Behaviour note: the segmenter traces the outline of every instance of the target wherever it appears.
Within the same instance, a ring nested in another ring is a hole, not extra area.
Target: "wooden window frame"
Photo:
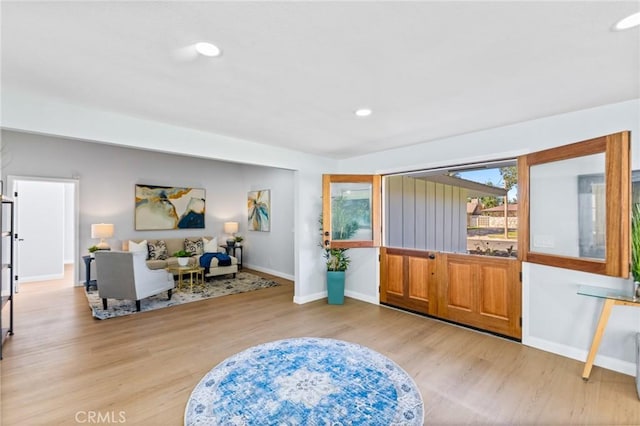
[[[323,212],[322,216],[323,232],[323,243],[325,248],[348,248],[379,247],[381,239],[381,221],[380,217],[381,207],[381,175],[333,174],[323,174]],[[371,212],[372,240],[332,240],[331,219],[331,183],[366,183],[372,185]]]
[[[520,260],[527,262],[623,278],[629,277],[630,254],[631,171],[630,158],[630,133],[626,131],[525,155],[518,158],[519,218],[519,227],[520,231],[518,249]],[[570,159],[600,153],[605,153],[605,182],[607,202],[606,219],[605,260],[573,257],[533,252],[530,249],[530,167],[535,165]]]

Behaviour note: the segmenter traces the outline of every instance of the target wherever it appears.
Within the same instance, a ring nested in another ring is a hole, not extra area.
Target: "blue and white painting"
[[[205,189],[147,185],[135,185],[135,230],[156,230],[205,228]]]
[[[262,231],[266,232],[270,231],[270,190],[260,190],[258,191],[250,191],[248,194],[248,230],[253,231]]]

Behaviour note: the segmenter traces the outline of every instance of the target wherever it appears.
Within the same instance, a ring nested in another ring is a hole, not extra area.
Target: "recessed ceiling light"
[[[614,26],[615,30],[624,30],[632,28],[640,25],[640,12],[631,15],[617,22]]]
[[[358,109],[354,112],[356,116],[361,117],[366,117],[371,115],[372,114],[372,110],[368,108],[362,108]]]
[[[196,51],[202,55],[211,57],[215,57],[221,55],[221,50],[216,46],[210,43],[206,42],[197,42],[195,46]]]

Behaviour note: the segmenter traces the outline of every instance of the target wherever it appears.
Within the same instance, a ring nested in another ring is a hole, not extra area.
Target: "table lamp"
[[[227,238],[226,243],[227,241],[227,246],[231,246],[231,247],[235,245],[235,235],[238,231],[238,222],[225,222],[224,225],[224,232],[231,235]]]
[[[110,246],[106,243],[105,238],[109,238],[113,237],[114,233],[114,224],[107,224],[101,223],[99,224],[91,224],[91,238],[100,238],[100,243],[97,244],[98,249],[103,250],[110,250]]]

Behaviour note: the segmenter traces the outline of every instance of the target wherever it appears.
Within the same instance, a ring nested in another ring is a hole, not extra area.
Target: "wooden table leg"
[[[604,303],[600,317],[593,339],[592,343],[585,365],[582,376],[583,380],[587,381],[589,378],[597,352],[613,307],[616,301],[612,299],[606,299]]]

